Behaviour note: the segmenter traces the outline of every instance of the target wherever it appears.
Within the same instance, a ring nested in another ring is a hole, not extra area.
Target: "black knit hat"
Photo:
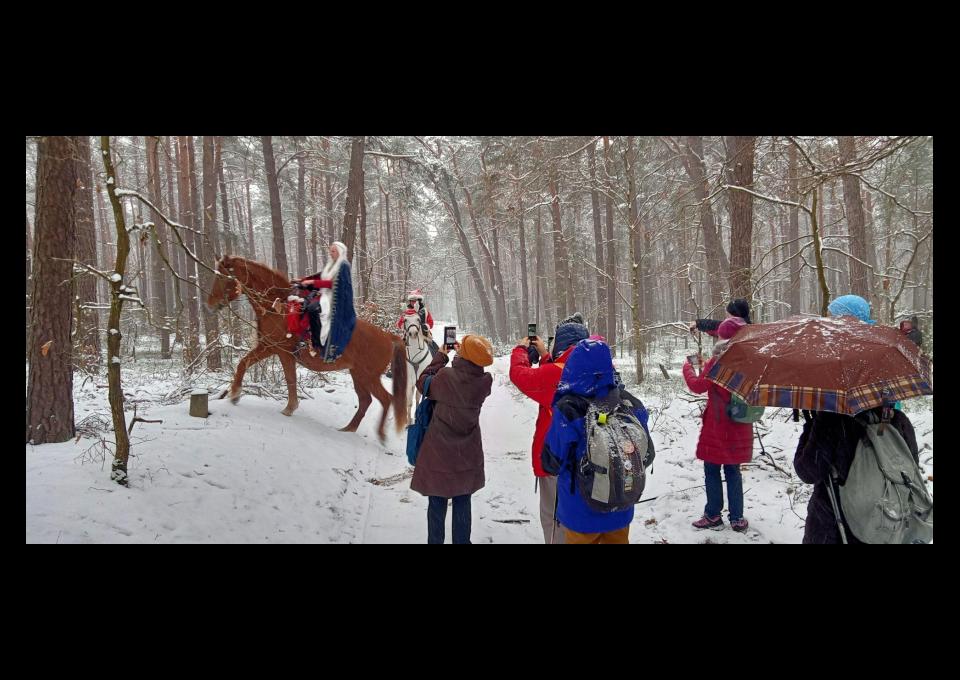
[[[748,300],[741,298],[731,300],[726,309],[728,313],[744,319],[748,324],[751,323],[749,305]]]

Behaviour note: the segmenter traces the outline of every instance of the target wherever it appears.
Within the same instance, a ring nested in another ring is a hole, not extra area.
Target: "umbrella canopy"
[[[836,412],[851,415],[882,405],[884,400],[900,400],[933,393],[930,361],[910,340],[896,329],[865,323],[851,316],[835,318],[807,318],[794,316],[782,321],[745,326],[729,343],[706,377],[713,382],[739,395],[751,405]]]

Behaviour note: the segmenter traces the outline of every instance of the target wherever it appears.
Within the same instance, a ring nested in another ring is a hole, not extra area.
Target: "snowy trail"
[[[406,463],[405,434],[396,434],[392,416],[387,418],[385,444],[378,442],[375,431],[382,409],[375,400],[356,434],[337,431],[352,418],[358,401],[348,373],[330,373],[327,386],[314,388],[291,418],[280,414],[284,402],[245,395],[238,404],[211,399],[209,419],[190,418],[186,401],[168,406],[142,400],[138,413],[163,424],[137,424],[130,463],[131,488],[122,488],[109,481],[109,463],[91,462],[84,454],[94,440],[26,447],[26,539],[28,543],[180,543],[201,542],[270,543],[426,543],[426,499],[409,488],[412,469]],[[636,392],[648,407],[657,457],[629,534],[633,543],[800,543],[810,490],[793,475],[792,459],[801,425],[786,421],[786,412],[769,411],[763,422],[765,446],[783,472],[776,470],[756,446],[753,462],[744,465],[745,514],[752,526],[747,533],[696,530],[689,524],[701,513],[705,499],[702,463],[694,457],[699,428],[699,403],[670,383],[652,383]],[[537,406],[508,382],[509,356],[500,356],[490,368],[494,387],[480,414],[487,485],[472,497],[473,543],[543,543],[530,456]],[[916,429],[924,475],[932,475],[933,403],[913,400],[906,406]],[[77,391],[77,419],[107,410],[105,390],[88,385]],[[128,383],[130,394],[163,394],[165,386],[151,381],[139,385]]]

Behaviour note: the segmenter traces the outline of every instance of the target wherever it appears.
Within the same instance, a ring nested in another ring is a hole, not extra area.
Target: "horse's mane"
[[[290,287],[290,281],[288,277],[279,271],[264,264],[247,258],[231,256],[232,263],[241,263],[246,268],[248,272],[252,272],[267,283],[274,279],[273,285],[277,287],[284,288]]]

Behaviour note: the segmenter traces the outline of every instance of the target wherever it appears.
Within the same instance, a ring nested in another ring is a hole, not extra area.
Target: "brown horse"
[[[221,276],[217,276],[207,302],[208,307],[219,309],[235,299],[243,292],[254,309],[257,325],[257,344],[240,361],[227,395],[234,404],[240,399],[243,376],[249,367],[274,354],[279,356],[288,388],[288,403],[281,413],[290,416],[299,405],[296,388],[296,362],[318,372],[346,369],[350,371],[359,401],[358,409],[352,420],[340,431],[355,432],[372,401],[371,394],[384,406],[378,429],[378,436],[383,442],[385,421],[392,399],[398,433],[402,431],[408,420],[405,385],[407,380],[406,354],[402,339],[392,335],[358,318],[351,340],[341,356],[334,363],[324,363],[320,355],[312,358],[306,350],[298,358],[293,353],[299,339],[286,337],[285,301],[291,292],[291,282],[281,273],[261,263],[243,258],[225,255],[216,265]],[[394,390],[392,398],[379,379],[388,363],[392,363]],[[274,310],[274,302],[278,299],[283,303]]]

